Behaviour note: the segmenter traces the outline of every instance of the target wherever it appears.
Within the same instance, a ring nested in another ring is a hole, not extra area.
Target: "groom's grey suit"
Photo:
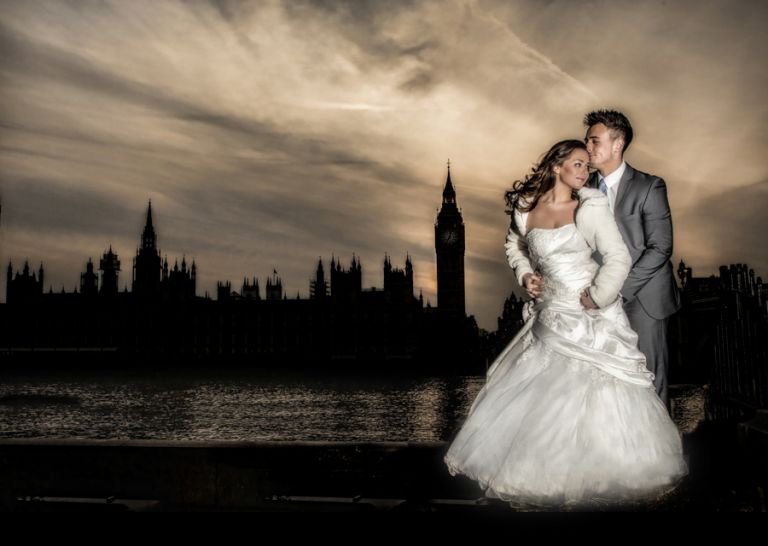
[[[670,260],[673,248],[673,229],[665,182],[661,178],[636,170],[627,164],[618,186],[614,207],[614,217],[631,256],[632,266],[620,292],[623,297],[625,311],[632,327],[639,334],[638,347],[646,356],[648,369],[655,374],[655,388],[661,399],[668,406],[667,378],[668,368],[667,332],[669,317],[680,308],[680,297]],[[598,188],[599,176],[595,172],[588,181],[589,187]]]

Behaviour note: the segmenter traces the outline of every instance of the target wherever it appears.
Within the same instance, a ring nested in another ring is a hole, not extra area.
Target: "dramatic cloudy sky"
[[[305,296],[319,256],[326,265],[334,253],[346,267],[354,252],[362,259],[364,288],[383,285],[382,262],[385,251],[399,267],[409,252],[414,262],[416,291],[435,304],[434,222],[449,159],[466,230],[467,311],[489,330],[516,283],[504,259],[503,244],[508,218],[503,211],[503,192],[557,139],[583,136],[582,115],[593,107],[622,108],[635,124],[637,140],[626,157],[635,167],[662,175],[668,182],[675,227],[675,263],[684,258],[697,276],[713,274],[720,263],[747,262],[762,276],[768,276],[768,255],[763,239],[768,227],[768,110],[765,102],[768,4],[760,1],[479,0],[310,2],[133,0],[108,2],[3,0],[0,4],[0,261],[45,263],[47,285],[72,291],[89,257],[96,259],[111,244],[122,259],[121,287],[130,280],[131,259],[138,243],[148,199],[152,199],[159,244],[168,259],[195,258],[199,268],[198,293],[215,292],[215,281],[257,276],[262,284],[276,267],[290,297]]]

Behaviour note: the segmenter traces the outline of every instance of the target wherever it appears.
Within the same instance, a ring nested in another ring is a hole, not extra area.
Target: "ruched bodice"
[[[545,278],[545,287],[541,299],[558,299],[580,305],[579,294],[582,290],[590,285],[599,267],[592,257],[592,250],[576,228],[574,222],[557,228],[548,229],[542,228],[533,228],[528,232],[527,237],[532,266]]]

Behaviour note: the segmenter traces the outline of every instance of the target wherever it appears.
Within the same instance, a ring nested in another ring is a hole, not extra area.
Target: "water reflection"
[[[463,420],[472,401],[484,382],[484,377],[416,377],[308,376],[284,374],[230,372],[217,375],[203,373],[183,378],[171,373],[135,374],[48,375],[3,377],[0,386],[0,438],[150,439],[199,440],[315,440],[374,441],[437,441],[450,439]]]

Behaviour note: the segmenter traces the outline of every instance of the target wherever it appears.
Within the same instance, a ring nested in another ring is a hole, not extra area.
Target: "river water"
[[[485,380],[484,376],[438,377],[353,374],[312,374],[261,372],[229,372],[182,374],[168,370],[164,372],[55,373],[0,374],[0,438],[119,439],[291,441],[296,440],[344,441],[444,441],[452,438]],[[701,388],[682,389],[673,407],[673,416],[683,432],[689,432],[701,416]]]

